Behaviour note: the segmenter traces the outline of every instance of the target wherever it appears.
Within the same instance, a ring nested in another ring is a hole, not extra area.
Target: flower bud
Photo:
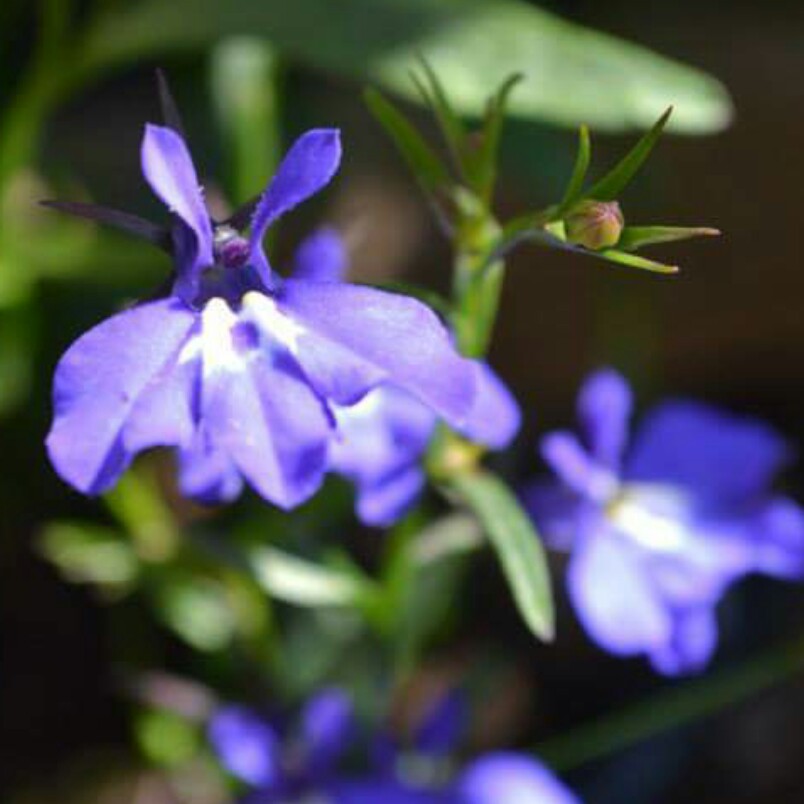
[[[564,221],[567,240],[571,243],[582,246],[588,249],[597,251],[615,246],[620,239],[624,225],[624,217],[617,201],[607,202],[588,200],[583,202],[570,213]]]

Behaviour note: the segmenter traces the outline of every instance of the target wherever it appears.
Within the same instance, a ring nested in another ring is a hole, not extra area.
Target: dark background
[[[804,438],[801,354],[804,343],[804,228],[801,211],[804,176],[804,7],[796,2],[577,2],[553,4],[565,15],[701,67],[722,79],[733,94],[738,116],[729,132],[709,138],[666,138],[645,174],[624,200],[625,213],[646,221],[715,225],[724,231],[723,239],[673,247],[684,272],[672,278],[641,275],[574,256],[524,248],[511,260],[492,362],[510,382],[530,419],[518,461],[533,472],[531,437],[551,425],[569,424],[575,391],[586,370],[607,361],[632,376],[645,403],[662,394],[689,394],[766,417],[799,442]],[[43,522],[54,516],[92,514],[93,507],[66,491],[48,469],[39,443],[47,425],[47,384],[56,357],[77,332],[108,313],[121,289],[46,284],[41,312],[45,325],[32,396],[0,429],[2,550],[1,785],[17,801],[69,800],[83,800],[72,780],[122,760],[129,742],[126,704],[118,693],[115,663],[131,634],[119,630],[129,619],[97,605],[86,591],[64,584],[30,547]],[[591,804],[692,801],[704,804],[789,804],[804,800],[804,679],[793,659],[763,691],[720,708],[717,713],[573,769],[568,777]],[[294,67],[286,78],[294,97],[293,128],[323,117],[344,127],[348,156],[342,177],[326,201],[305,211],[281,235],[279,253],[288,255],[300,231],[318,216],[359,223],[354,245],[355,277],[374,279],[400,274],[443,287],[445,249],[415,188],[382,135],[360,107],[358,85]],[[557,645],[549,650],[535,647],[508,617],[503,589],[493,572],[478,572],[479,590],[467,604],[458,638],[513,650],[518,658],[523,698],[541,717],[517,732],[525,744],[536,744],[672,685],[654,678],[641,663],[610,660],[587,644],[564,610]],[[156,115],[150,64],[115,74],[63,110],[46,132],[46,160],[68,162],[98,197],[147,212],[144,187],[137,176],[136,154],[141,122]],[[723,605],[723,643],[714,672],[764,652],[802,630],[802,590],[752,579]],[[555,194],[571,163],[573,137],[567,132],[512,123],[506,144],[501,210],[511,212]],[[208,173],[214,173],[221,160],[204,125],[204,98],[195,85],[203,60],[187,57],[166,62]],[[162,801],[161,787],[148,781],[108,801]],[[160,632],[158,653],[181,665],[188,661],[183,649]],[[631,140],[601,136],[598,154],[612,159]],[[790,492],[804,499],[804,475],[799,470],[787,478]],[[142,278],[122,282],[130,294],[141,292]],[[26,32],[23,27],[14,45],[24,53]],[[526,160],[521,142],[528,137],[534,145]],[[156,283],[162,265],[149,269]]]

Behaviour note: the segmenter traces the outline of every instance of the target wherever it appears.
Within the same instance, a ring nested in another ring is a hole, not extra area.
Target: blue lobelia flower
[[[578,804],[578,800],[547,769],[530,757],[510,752],[493,752],[474,760],[456,774],[450,771],[454,748],[464,721],[463,700],[454,695],[448,696],[429,712],[405,754],[384,735],[376,737],[375,766],[362,774],[342,769],[344,757],[356,747],[356,728],[350,701],[342,691],[332,688],[316,694],[304,707],[298,722],[283,726],[280,719],[267,719],[246,708],[236,706],[224,707],[213,716],[208,731],[211,745],[222,766],[252,789],[242,804],[300,804],[313,801],[322,804],[504,804]]]
[[[357,492],[357,513],[364,523],[377,526],[388,526],[400,518],[418,498],[427,480],[420,462],[437,425],[438,414],[390,378],[352,406],[331,406],[337,422],[338,434],[332,445],[329,468],[355,484]],[[484,362],[472,361],[476,389],[474,402],[464,422],[455,428],[469,439],[492,449],[502,449],[510,443],[519,429],[521,417],[516,401],[500,379]],[[333,229],[322,229],[303,243],[297,254],[293,277],[328,283],[343,281],[349,263],[343,241]]]
[[[169,249],[174,256],[175,276],[170,296],[122,311],[85,334],[69,348],[57,366],[54,383],[54,421],[46,442],[51,461],[62,478],[82,492],[96,495],[112,486],[136,453],[155,446],[173,446],[181,450],[181,490],[190,497],[235,497],[244,479],[269,501],[288,509],[316,492],[328,466],[328,451],[335,429],[334,406],[352,406],[374,387],[390,381],[455,426],[463,424],[475,400],[473,364],[456,354],[449,335],[433,312],[416,300],[371,288],[303,276],[283,281],[271,268],[261,245],[266,230],[279,217],[324,187],[336,171],[342,154],[337,130],[311,130],[296,140],[260,200],[222,225],[210,219],[187,146],[176,129],[148,124],[142,144],[142,168],[147,182],[172,213]],[[156,227],[108,209],[94,216],[163,243]],[[60,204],[65,211],[82,213],[79,205]]]
[[[646,654],[657,671],[672,675],[702,670],[712,655],[717,641],[716,605],[731,583],[753,571],[790,579],[804,577],[804,513],[794,502],[771,491],[772,479],[791,457],[788,445],[772,428],[754,419],[738,417],[692,401],[666,401],[649,413],[626,450],[632,399],[626,380],[611,369],[591,374],[579,393],[578,414],[585,439],[584,446],[572,433],[554,432],[544,438],[541,452],[561,483],[538,482],[526,491],[526,500],[537,522],[554,546],[572,551],[566,579],[570,598],[586,631],[604,649],[619,656]]]

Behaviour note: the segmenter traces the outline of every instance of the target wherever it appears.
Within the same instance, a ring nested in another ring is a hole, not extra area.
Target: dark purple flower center
[[[222,225],[215,228],[214,239],[214,251],[216,262],[224,267],[233,269],[242,267],[248,260],[250,249],[248,240],[242,237],[233,227]]]

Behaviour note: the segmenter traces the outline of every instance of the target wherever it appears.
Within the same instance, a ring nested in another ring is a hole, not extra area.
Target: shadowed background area
[[[210,47],[190,44],[165,54],[146,52],[133,61],[115,55],[86,89],[65,95],[44,127],[36,167],[9,164],[0,239],[0,278],[10,275],[0,315],[0,530],[3,662],[0,671],[2,760],[0,788],[9,802],[226,802],[221,785],[192,763],[167,776],[145,762],[149,737],[132,725],[131,668],[169,667],[172,672],[232,684],[215,651],[196,655],[174,633],[144,617],[136,595],[107,606],[84,587],[68,585],[41,556],[40,535],[52,519],[109,521],[108,515],[59,484],[40,445],[48,425],[50,376],[58,356],[75,336],[128,300],[147,295],[163,281],[168,259],[118,237],[97,245],[84,224],[58,230],[32,202],[45,196],[92,198],[157,218],[160,213],[139,175],[138,152],[143,122],[158,117],[152,70],[160,64],[170,75],[203,178],[224,177],[207,195],[221,209],[259,189],[272,164],[274,144],[245,164],[225,148],[245,133],[226,130],[228,95],[213,90]],[[683,268],[679,275],[665,278],[526,244],[511,259],[491,361],[521,401],[527,424],[506,469],[527,476],[539,471],[534,438],[549,427],[571,425],[576,389],[589,368],[610,363],[629,375],[645,405],[663,395],[692,395],[768,419],[798,443],[804,443],[804,392],[800,356],[804,342],[804,228],[800,220],[804,131],[804,9],[795,2],[657,2],[569,0],[549,5],[563,17],[632,41],[704,70],[726,84],[737,112],[731,128],[708,136],[667,136],[622,202],[627,221],[715,225],[725,236],[656,249]],[[588,643],[560,597],[558,642],[539,647],[515,618],[495,566],[474,565],[449,638],[436,641],[410,701],[476,667],[497,681],[484,687],[474,744],[512,743],[539,749],[590,804],[660,804],[682,800],[710,804],[787,804],[804,799],[804,615],[804,588],[750,579],[722,606],[723,640],[715,667],[702,681],[675,683],[656,679],[642,663],[610,659]],[[325,219],[346,235],[357,281],[406,280],[443,290],[449,279],[447,245],[395,151],[360,101],[361,80],[327,66],[342,58],[325,52],[316,67],[294,54],[327,47],[327,28],[337,31],[344,51],[364,28],[351,3],[325,20],[309,19],[310,37],[287,21],[293,56],[278,56],[278,98],[251,101],[266,118],[280,110],[282,143],[308,126],[337,125],[343,130],[346,153],[340,178],[329,193],[293,214],[272,245],[285,266],[305,231]],[[572,167],[575,139],[570,129],[519,118],[506,128],[498,209],[503,217],[557,198]],[[0,115],[12,109],[20,72],[42,34],[25,4],[0,9]],[[400,1],[368,51],[391,54],[419,32]],[[378,537],[352,526],[332,535],[371,567]],[[633,140],[634,131],[594,135],[597,165],[613,162]],[[248,515],[264,539],[282,539],[287,520],[262,513],[252,499]],[[305,516],[316,523],[349,504],[337,486]],[[123,53],[139,35],[134,25],[99,45]],[[804,500],[804,469],[786,474],[785,490]],[[206,515],[176,502],[180,518],[203,522]],[[42,248],[31,258],[26,241],[44,230]],[[60,266],[83,254],[85,267],[72,273]],[[23,275],[43,265],[30,294]],[[409,107],[416,121],[428,125],[421,108]],[[93,3],[82,3],[75,18],[91,14]],[[58,53],[44,68],[59,72]]]

